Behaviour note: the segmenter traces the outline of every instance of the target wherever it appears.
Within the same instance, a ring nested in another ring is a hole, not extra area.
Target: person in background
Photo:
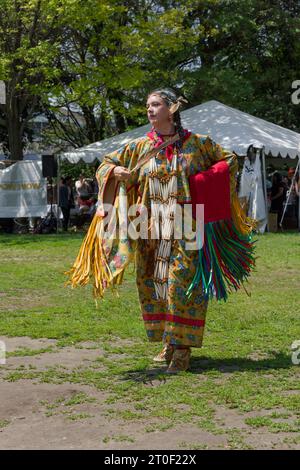
[[[294,208],[294,215],[298,222],[299,212],[299,174],[298,172],[293,181],[293,179],[292,179],[295,172],[290,174],[290,176],[292,180],[291,189],[290,187],[291,194],[291,198]]]
[[[290,180],[288,177],[289,176],[284,176],[282,179],[282,181],[285,187],[285,189],[288,189],[290,186],[291,181]]]
[[[92,181],[92,188],[93,196],[97,196],[95,197],[97,198],[99,190],[98,183],[96,177],[94,177]]]
[[[60,181],[59,190],[59,206],[61,209],[63,216],[63,230],[66,231],[68,230],[69,219],[70,215],[69,198],[69,191],[68,187],[66,183],[66,178],[62,177]]]
[[[294,179],[294,182],[291,189],[293,192],[295,200],[295,216],[298,222],[298,228],[300,231],[299,220],[299,206],[300,188],[300,182],[299,173],[297,173]]]
[[[280,223],[283,211],[283,205],[285,198],[286,191],[286,187],[282,180],[282,178],[279,172],[274,172],[272,179],[271,199],[271,206],[270,211],[274,213],[277,213],[277,224],[279,228],[280,224]]]
[[[63,230],[66,231],[68,230],[69,221],[70,217],[70,209],[75,206],[74,201],[73,189],[72,187],[73,183],[72,178],[69,176],[65,178],[61,178],[60,186],[59,191],[59,207],[61,208],[63,215]]]
[[[79,197],[88,197],[89,195],[89,185],[85,178],[83,174],[80,174],[79,178],[80,179],[75,182],[76,195]]]
[[[67,176],[65,180],[68,188],[68,197],[69,207],[70,209],[75,207],[75,201],[73,189],[73,181],[71,176]]]

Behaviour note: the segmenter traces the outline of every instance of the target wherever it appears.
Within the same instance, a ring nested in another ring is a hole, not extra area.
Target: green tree
[[[144,123],[145,115],[145,95],[152,87],[164,84],[175,85],[178,80],[178,63],[190,60],[191,51],[198,35],[185,26],[185,19],[190,7],[179,2],[175,5],[162,5],[167,2],[144,0],[128,1],[110,0],[89,0],[68,10],[64,39],[57,65],[62,71],[61,79],[51,94],[52,104],[45,103],[56,136],[69,142],[75,146],[80,146],[123,131],[128,128]],[[67,110],[70,119],[66,123],[61,116],[61,110]],[[85,124],[83,127],[78,120],[80,116],[84,117]]]
[[[23,159],[24,133],[29,121],[39,107],[41,84],[44,89],[51,86],[53,79],[57,77],[60,71],[52,66],[57,53],[61,35],[60,17],[64,14],[66,3],[59,0],[0,0],[0,78],[4,80],[6,85],[6,104],[1,108],[2,116],[5,120],[8,139],[8,147],[11,159],[18,160]]]
[[[151,89],[162,86],[171,86],[189,98],[191,106],[212,98],[290,128],[299,129],[300,108],[291,103],[292,82],[298,79],[300,55],[299,35],[300,27],[300,7],[298,1],[266,0],[97,0],[0,0],[0,78],[5,80],[7,88],[7,105],[0,107],[0,126],[7,134],[9,151],[13,159],[22,158],[23,139],[30,118],[42,110],[46,113],[51,124],[51,131],[45,137],[51,142],[79,147],[145,123],[145,97]]]
[[[198,42],[197,47],[202,64],[201,68],[186,77],[186,85],[193,105],[213,98],[250,113],[299,131],[300,108],[291,103],[292,81],[299,79],[300,46],[299,40],[300,24],[300,5],[298,1],[268,0],[223,0],[209,1],[195,0],[193,10],[190,15],[191,21],[198,20],[205,30],[205,39]]]

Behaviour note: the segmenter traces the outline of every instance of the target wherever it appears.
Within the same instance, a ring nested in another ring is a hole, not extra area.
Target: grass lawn
[[[85,365],[64,368],[54,364],[41,369],[24,362],[13,368],[0,365],[1,383],[24,380],[52,384],[72,383],[90,386],[105,393],[107,419],[117,417],[127,423],[147,422],[143,429],[145,436],[157,431],[164,432],[182,425],[192,425],[215,436],[226,436],[226,448],[259,448],[259,433],[281,436],[276,446],[300,446],[300,365],[293,365],[291,358],[291,344],[300,338],[300,263],[300,233],[290,233],[258,235],[257,248],[257,266],[247,286],[250,296],[243,291],[233,294],[226,303],[210,302],[203,348],[193,350],[191,371],[167,378],[161,369],[152,363],[152,356],[156,354],[160,346],[148,343],[141,318],[134,278],[133,267],[128,269],[124,284],[119,288],[120,298],[110,291],[96,309],[90,287],[74,290],[64,287],[64,273],[73,263],[82,239],[81,234],[37,235],[0,235],[0,339],[14,337],[46,338],[56,340],[55,345],[37,349],[18,348],[8,353],[8,358],[25,358],[63,351],[71,347],[84,350],[89,343],[92,351],[99,346],[101,354]],[[182,437],[181,447],[200,448],[202,444]],[[10,427],[5,417],[0,417],[3,432]],[[118,440],[132,443],[134,438],[120,435]],[[81,404],[89,399],[85,394],[78,399]],[[72,420],[89,418],[81,413]],[[105,437],[103,441],[104,447],[111,437]]]

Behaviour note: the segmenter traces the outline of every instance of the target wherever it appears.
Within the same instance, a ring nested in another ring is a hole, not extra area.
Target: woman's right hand
[[[130,174],[129,170],[124,167],[120,166],[116,166],[113,171],[113,174],[116,180],[117,181],[122,182],[120,181],[125,181],[129,180],[131,175]]]

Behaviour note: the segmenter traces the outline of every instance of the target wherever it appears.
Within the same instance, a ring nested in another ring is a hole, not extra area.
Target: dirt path
[[[79,349],[74,347],[58,348],[55,340],[22,338],[0,338],[6,342],[7,352],[17,351],[21,348],[27,348],[31,351],[52,348],[50,351],[28,356],[24,355],[8,357],[5,365],[0,365],[0,449],[155,449],[206,449],[254,448],[259,449],[289,449],[292,445],[285,443],[287,438],[296,436],[292,433],[272,433],[251,428],[244,423],[244,416],[235,410],[220,406],[216,410],[216,419],[223,423],[225,432],[221,434],[214,434],[191,424],[186,424],[163,430],[155,428],[156,421],[151,422],[141,419],[135,421],[119,418],[117,412],[122,410],[122,403],[112,405],[117,413],[109,414],[112,406],[107,403],[109,394],[91,386],[71,383],[48,383],[32,378],[8,381],[8,374],[15,374],[25,371],[46,371],[58,365],[63,371],[92,364],[101,353],[100,349],[91,349],[86,346]],[[291,448],[300,449],[300,444],[294,444]]]

